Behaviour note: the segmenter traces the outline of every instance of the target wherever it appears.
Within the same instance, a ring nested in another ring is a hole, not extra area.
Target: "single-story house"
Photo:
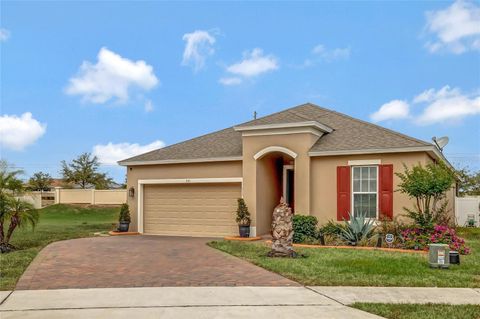
[[[132,229],[147,234],[191,236],[222,236],[239,234],[235,220],[237,198],[243,197],[252,216],[251,235],[261,235],[270,233],[272,211],[282,195],[296,213],[316,216],[321,224],[333,219],[339,221],[348,216],[348,212],[363,212],[372,218],[393,217],[404,212],[402,206],[412,206],[409,197],[394,190],[400,179],[394,173],[404,171],[404,165],[426,164],[433,161],[446,161],[439,149],[434,145],[352,117],[308,103],[228,128],[120,161],[119,164],[127,167],[127,187],[129,191],[128,203],[132,213]],[[453,205],[454,189],[448,194]]]

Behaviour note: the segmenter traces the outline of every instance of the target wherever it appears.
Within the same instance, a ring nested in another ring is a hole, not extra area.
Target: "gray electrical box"
[[[435,268],[449,268],[450,261],[449,258],[449,254],[450,250],[449,245],[445,244],[429,244],[429,263],[430,267]]]

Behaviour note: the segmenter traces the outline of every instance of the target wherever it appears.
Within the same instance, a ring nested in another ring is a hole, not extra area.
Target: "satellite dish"
[[[443,149],[448,143],[449,142],[449,138],[446,136],[439,138],[433,137],[432,139],[435,144],[439,149],[441,151],[443,151]]]

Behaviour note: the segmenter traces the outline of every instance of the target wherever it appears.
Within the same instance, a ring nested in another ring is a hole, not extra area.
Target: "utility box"
[[[450,261],[449,254],[450,250],[449,245],[445,244],[429,244],[429,263],[430,267],[435,268],[449,268]]]

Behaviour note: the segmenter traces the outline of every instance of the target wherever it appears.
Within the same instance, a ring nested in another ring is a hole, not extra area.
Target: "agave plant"
[[[349,221],[344,219],[345,227],[340,229],[342,230],[339,235],[341,239],[345,240],[349,245],[355,246],[359,242],[363,240],[371,237],[375,228],[374,225],[374,220],[367,218],[365,213],[359,213],[354,216],[350,213],[348,213],[349,217]]]

